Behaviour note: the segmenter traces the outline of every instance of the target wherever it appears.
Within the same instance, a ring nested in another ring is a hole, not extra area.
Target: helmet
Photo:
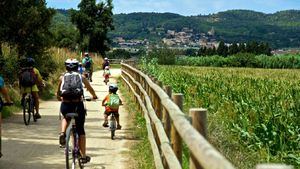
[[[35,64],[35,60],[32,58],[31,57],[27,58],[27,59],[26,63],[27,61],[27,66],[31,67],[32,66]]]
[[[113,93],[116,93],[118,89],[118,88],[117,84],[110,84],[109,87],[109,91]]]
[[[77,71],[78,69],[79,62],[75,59],[67,59],[65,62],[66,69],[69,71]]]
[[[109,59],[106,57],[103,59],[106,61]]]
[[[86,52],[85,51],[84,56],[89,56],[89,54],[90,53]]]
[[[105,66],[105,69],[108,70],[109,68],[109,66]]]

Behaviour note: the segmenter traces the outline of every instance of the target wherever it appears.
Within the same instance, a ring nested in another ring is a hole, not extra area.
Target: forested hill
[[[170,13],[141,13],[119,14],[114,15],[114,20],[115,30],[109,34],[113,37],[121,36],[127,39],[142,39],[146,38],[152,40],[158,40],[165,36],[164,33],[168,30],[172,30],[181,31],[183,27],[187,27],[193,30],[193,34],[202,33],[206,33],[213,27],[216,33],[216,39],[231,43],[232,42],[246,42],[252,40],[269,42],[273,48],[296,47],[300,47],[300,10],[290,10],[277,12],[272,14],[268,14],[247,10],[228,10],[230,11],[220,12],[216,14],[192,16],[186,16]]]

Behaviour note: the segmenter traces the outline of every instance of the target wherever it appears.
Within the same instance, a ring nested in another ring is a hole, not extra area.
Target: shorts
[[[73,113],[75,112],[79,114],[77,115],[79,116],[75,117],[76,129],[78,134],[81,135],[85,135],[84,125],[85,121],[86,110],[85,110],[83,102],[62,102],[61,105],[60,110],[64,117],[67,121],[71,120],[70,118],[66,118],[66,114],[69,113]]]
[[[105,111],[104,114],[108,116],[109,116],[113,113],[115,114],[115,118],[116,116],[118,119],[119,115],[118,111]]]
[[[0,89],[4,87],[4,80],[0,75]]]

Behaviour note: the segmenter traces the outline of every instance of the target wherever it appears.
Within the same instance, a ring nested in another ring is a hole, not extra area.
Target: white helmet
[[[66,69],[69,70],[77,70],[78,69],[79,61],[78,63],[77,59],[67,59],[65,62]]]
[[[106,57],[103,59],[106,61],[109,59]]]

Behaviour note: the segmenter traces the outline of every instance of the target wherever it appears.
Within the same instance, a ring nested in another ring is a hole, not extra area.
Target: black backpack
[[[62,81],[61,88],[60,87],[61,96],[65,99],[70,100],[74,99],[78,99],[83,95],[83,91],[82,78],[80,74],[76,72],[68,72],[64,74]]]
[[[20,73],[19,76],[19,82],[21,86],[26,87],[31,87],[36,84],[37,84],[37,76],[34,71],[32,67],[28,67],[26,68],[22,68]]]

